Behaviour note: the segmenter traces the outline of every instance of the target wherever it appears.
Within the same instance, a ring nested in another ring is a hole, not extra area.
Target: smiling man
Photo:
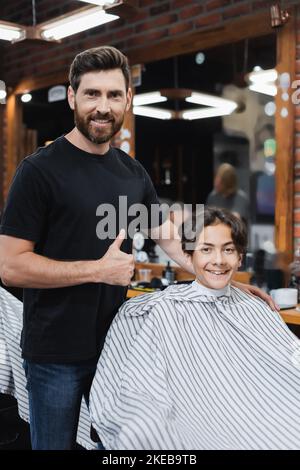
[[[189,285],[174,285],[161,292],[134,298],[126,303],[118,313],[108,333],[92,387],[90,398],[90,410],[94,426],[107,450],[159,450],[300,449],[300,365],[299,356],[300,342],[284,323],[277,312],[273,312],[263,301],[250,295],[231,285],[231,279],[238,268],[247,245],[245,228],[241,220],[225,210],[209,208],[204,211],[204,222],[191,243],[190,230],[184,231],[182,238],[183,249],[192,261],[197,278]],[[193,229],[200,217],[196,216],[186,223]]]
[[[81,400],[83,395],[87,398],[101,348],[108,328],[116,312],[125,299],[126,291],[134,271],[131,239],[125,237],[126,226],[116,227],[120,235],[101,239],[97,235],[97,209],[103,202],[115,207],[117,225],[119,217],[117,202],[120,195],[126,197],[129,204],[142,203],[150,212],[152,204],[159,203],[150,178],[140,163],[121,151],[110,146],[110,140],[118,132],[131,105],[130,71],[127,58],[114,47],[105,46],[80,52],[70,66],[68,97],[69,104],[74,113],[75,127],[69,133],[24,159],[18,168],[11,187],[2,218],[0,245],[0,259],[1,277],[5,285],[24,287],[24,317],[21,343],[29,395],[32,449],[74,449]]]
[[[106,153],[109,149],[109,143],[113,136],[121,129],[124,119],[125,112],[129,110],[131,104],[132,94],[128,82],[124,88],[124,75],[120,69],[113,69],[86,73],[79,83],[74,77],[68,90],[68,97],[70,106],[74,111],[75,128],[65,137],[75,145],[82,142],[82,136],[85,136],[86,151],[91,150],[102,155]]]
[[[0,232],[0,274],[4,285],[24,288],[23,327],[21,341],[29,400],[32,449],[54,450],[74,448],[82,396],[88,401],[89,390],[106,333],[118,309],[124,301],[134,270],[131,238],[125,235],[130,221],[124,218],[118,202],[121,197],[126,199],[128,206],[142,205],[149,215],[153,205],[159,206],[157,195],[149,176],[141,164],[122,151],[110,145],[111,139],[120,129],[131,104],[130,72],[127,58],[118,50],[108,45],[80,52],[73,60],[69,74],[68,102],[74,113],[75,127],[67,134],[59,137],[46,147],[40,148],[21,162],[13,180],[2,217]],[[167,254],[189,271],[193,269],[181,250],[179,240],[161,240]],[[98,209],[109,206],[115,210],[110,233],[99,233],[99,225],[105,214]],[[161,219],[157,218],[154,224],[150,219],[145,228],[152,229],[151,234],[159,239]],[[161,227],[169,226],[168,220]]]

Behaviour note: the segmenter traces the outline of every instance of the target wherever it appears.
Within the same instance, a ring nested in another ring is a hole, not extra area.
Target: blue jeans
[[[82,397],[84,397],[88,406],[88,398],[91,385],[96,369],[97,361],[95,359],[74,364],[50,364],[36,363],[25,360],[24,367],[27,380],[27,388],[29,396],[30,428],[32,450],[70,450],[75,448],[76,438]]]

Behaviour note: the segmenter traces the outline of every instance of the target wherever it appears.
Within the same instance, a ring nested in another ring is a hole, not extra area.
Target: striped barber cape
[[[273,311],[261,300],[230,286],[220,291],[208,289],[193,281],[190,285],[171,286],[162,292],[136,297],[124,304],[115,318],[108,333],[103,351],[100,357],[90,396],[90,412],[93,424],[105,448],[110,450],[131,449],[160,450],[239,449],[300,449],[300,342],[282,320],[278,313]]]
[[[21,357],[20,340],[22,327],[23,305],[20,301],[4,289],[0,287],[0,392],[14,396],[17,400],[19,416],[29,423],[28,393],[27,395],[25,373],[22,366],[23,360]],[[77,437],[77,442],[87,449],[93,449],[97,448],[95,443],[90,438],[90,427],[91,423],[86,405],[84,399],[82,402]]]

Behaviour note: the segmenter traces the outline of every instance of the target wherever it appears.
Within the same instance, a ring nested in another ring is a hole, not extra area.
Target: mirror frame
[[[131,65],[156,61],[174,56],[228,44],[242,40],[276,33],[276,45],[277,63],[276,68],[279,73],[288,72],[291,78],[291,83],[296,79],[296,13],[295,8],[290,8],[291,15],[287,23],[276,29],[272,28],[271,23],[270,12],[268,11],[230,21],[218,27],[166,40],[154,45],[129,51],[128,55]],[[287,102],[283,102],[279,92],[276,97],[275,138],[277,143],[275,183],[276,187],[275,214],[275,245],[277,250],[286,254],[288,261],[292,259],[293,253],[293,217],[294,195],[294,130],[295,108],[291,99]],[[3,197],[5,198],[18,163],[18,149],[19,141],[17,136],[21,135],[22,117],[22,104],[18,95],[28,90],[34,90],[59,84],[67,81],[67,69],[59,73],[52,74],[45,76],[22,79],[7,97],[7,148],[4,162]],[[284,105],[288,110],[288,118],[283,118],[279,111]]]

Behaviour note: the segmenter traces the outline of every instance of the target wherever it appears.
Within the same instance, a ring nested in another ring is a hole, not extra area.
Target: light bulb
[[[29,93],[24,93],[21,97],[21,101],[24,103],[30,102],[32,98],[32,95]]]

